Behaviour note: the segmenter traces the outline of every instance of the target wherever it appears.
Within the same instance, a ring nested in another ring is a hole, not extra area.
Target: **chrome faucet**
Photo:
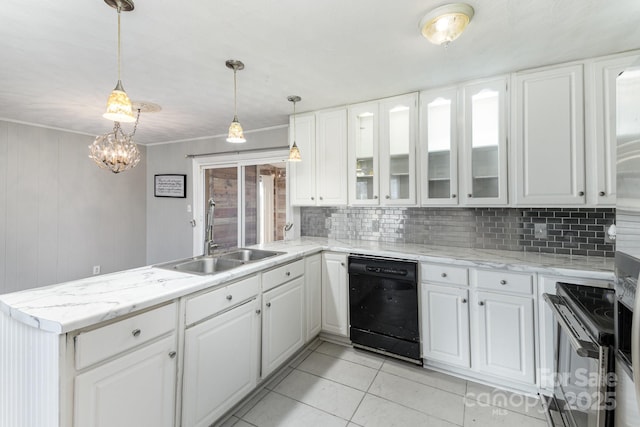
[[[212,255],[214,251],[218,248],[218,244],[214,243],[214,220],[215,202],[213,198],[209,198],[208,203],[207,217],[205,233],[204,251],[204,255]]]

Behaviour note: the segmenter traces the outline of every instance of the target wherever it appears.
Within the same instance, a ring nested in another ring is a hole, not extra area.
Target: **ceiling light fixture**
[[[229,128],[228,136],[226,141],[232,143],[242,143],[247,142],[243,134],[243,130],[241,125],[238,119],[237,112],[237,70],[244,70],[244,65],[241,61],[235,60],[226,60],[226,66],[234,71],[234,115],[233,120]]]
[[[301,154],[295,140],[296,130],[296,103],[301,101],[301,97],[297,96],[290,96],[286,99],[293,103],[293,130],[292,134],[293,138],[293,143],[291,147],[290,146],[290,151],[288,161],[293,162],[301,162]]]
[[[126,134],[122,129],[118,121],[114,121],[114,126],[112,131],[103,135],[98,136],[93,143],[89,147],[90,152],[89,156],[100,168],[108,170],[116,174],[133,168],[141,161],[141,155],[139,150],[133,139],[137,129],[141,112],[156,112],[162,110],[159,105],[146,102],[136,102],[133,106],[137,113],[133,130],[130,134]]]
[[[462,3],[455,3],[442,6],[433,10],[424,16],[420,22],[419,27],[423,36],[433,43],[447,47],[450,43],[461,35],[471,20],[474,15],[474,10],[470,5]]]
[[[116,86],[108,98],[106,111],[102,116],[115,122],[135,122],[136,118],[133,113],[132,104],[122,85],[121,78],[121,11],[130,11],[134,9],[134,5],[132,0],[104,0],[106,4],[116,9],[118,18],[117,54],[118,80]]]

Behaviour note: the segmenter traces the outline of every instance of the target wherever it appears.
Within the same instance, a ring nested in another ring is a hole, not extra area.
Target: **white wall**
[[[216,153],[228,151],[282,147],[288,145],[288,127],[279,127],[244,134],[248,142],[241,144],[231,144],[226,142],[224,137],[220,137],[176,143],[147,146],[147,263],[151,264],[193,256],[193,232],[190,222],[194,214],[187,212],[187,205],[193,206],[193,194],[192,159],[184,157],[188,154]],[[155,174],[187,174],[187,199],[156,198],[153,194],[153,178]]]
[[[102,274],[144,265],[146,252],[146,164],[143,160],[135,169],[116,175],[98,168],[88,157],[88,145],[93,142],[94,137],[21,124],[0,121],[0,294],[90,276],[94,265],[101,265]],[[143,157],[146,151],[141,147]]]

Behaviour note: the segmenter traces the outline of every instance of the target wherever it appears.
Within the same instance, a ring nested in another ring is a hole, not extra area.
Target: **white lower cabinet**
[[[254,299],[187,329],[185,333],[183,390],[182,399],[182,426],[187,427],[197,426],[201,427],[210,425],[257,386],[260,351],[260,305],[258,299]]]
[[[323,252],[322,257],[322,331],[328,332],[332,334],[348,337],[349,333],[348,304],[348,281],[347,254],[341,253]]]
[[[468,368],[470,364],[468,290],[456,287],[423,283],[421,291],[422,307],[423,354],[424,358]]]
[[[176,384],[176,335],[171,335],[76,376],[75,380],[74,427],[170,427],[174,425],[175,390]]]
[[[263,315],[262,342],[262,378],[266,377],[303,346],[305,338],[304,323],[304,277],[299,277],[263,293],[262,311]]]
[[[306,311],[306,322],[305,341],[308,342],[318,335],[322,326],[322,314],[321,310],[322,306],[321,302],[322,294],[322,258],[321,254],[316,254],[305,258],[305,289]]]
[[[486,292],[475,292],[476,312],[474,326],[477,339],[477,351],[474,351],[478,371],[515,381],[532,384],[535,382],[534,331],[533,298],[527,297],[501,294]]]

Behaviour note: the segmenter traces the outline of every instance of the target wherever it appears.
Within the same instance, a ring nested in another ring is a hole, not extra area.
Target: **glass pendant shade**
[[[117,85],[111,93],[108,99],[106,112],[103,115],[103,117],[115,122],[127,122],[125,123],[135,122],[136,119],[133,112],[132,104],[127,94],[123,89],[121,81],[118,80]]]
[[[228,136],[226,141],[232,143],[242,143],[247,142],[243,134],[243,130],[237,116],[235,116],[229,128]]]
[[[89,147],[90,152],[89,156],[100,168],[108,170],[116,174],[133,168],[140,162],[141,158],[140,152],[136,144],[132,140],[131,136],[124,133],[117,121],[112,132],[99,136],[95,140]]]
[[[293,162],[300,162],[301,160],[301,155],[297,145],[295,141],[294,141],[292,147],[291,145],[288,161]]]
[[[435,9],[426,15],[421,21],[419,26],[423,36],[436,45],[447,45],[461,35],[471,20],[474,14],[474,10],[470,5],[460,3],[441,6]]]

